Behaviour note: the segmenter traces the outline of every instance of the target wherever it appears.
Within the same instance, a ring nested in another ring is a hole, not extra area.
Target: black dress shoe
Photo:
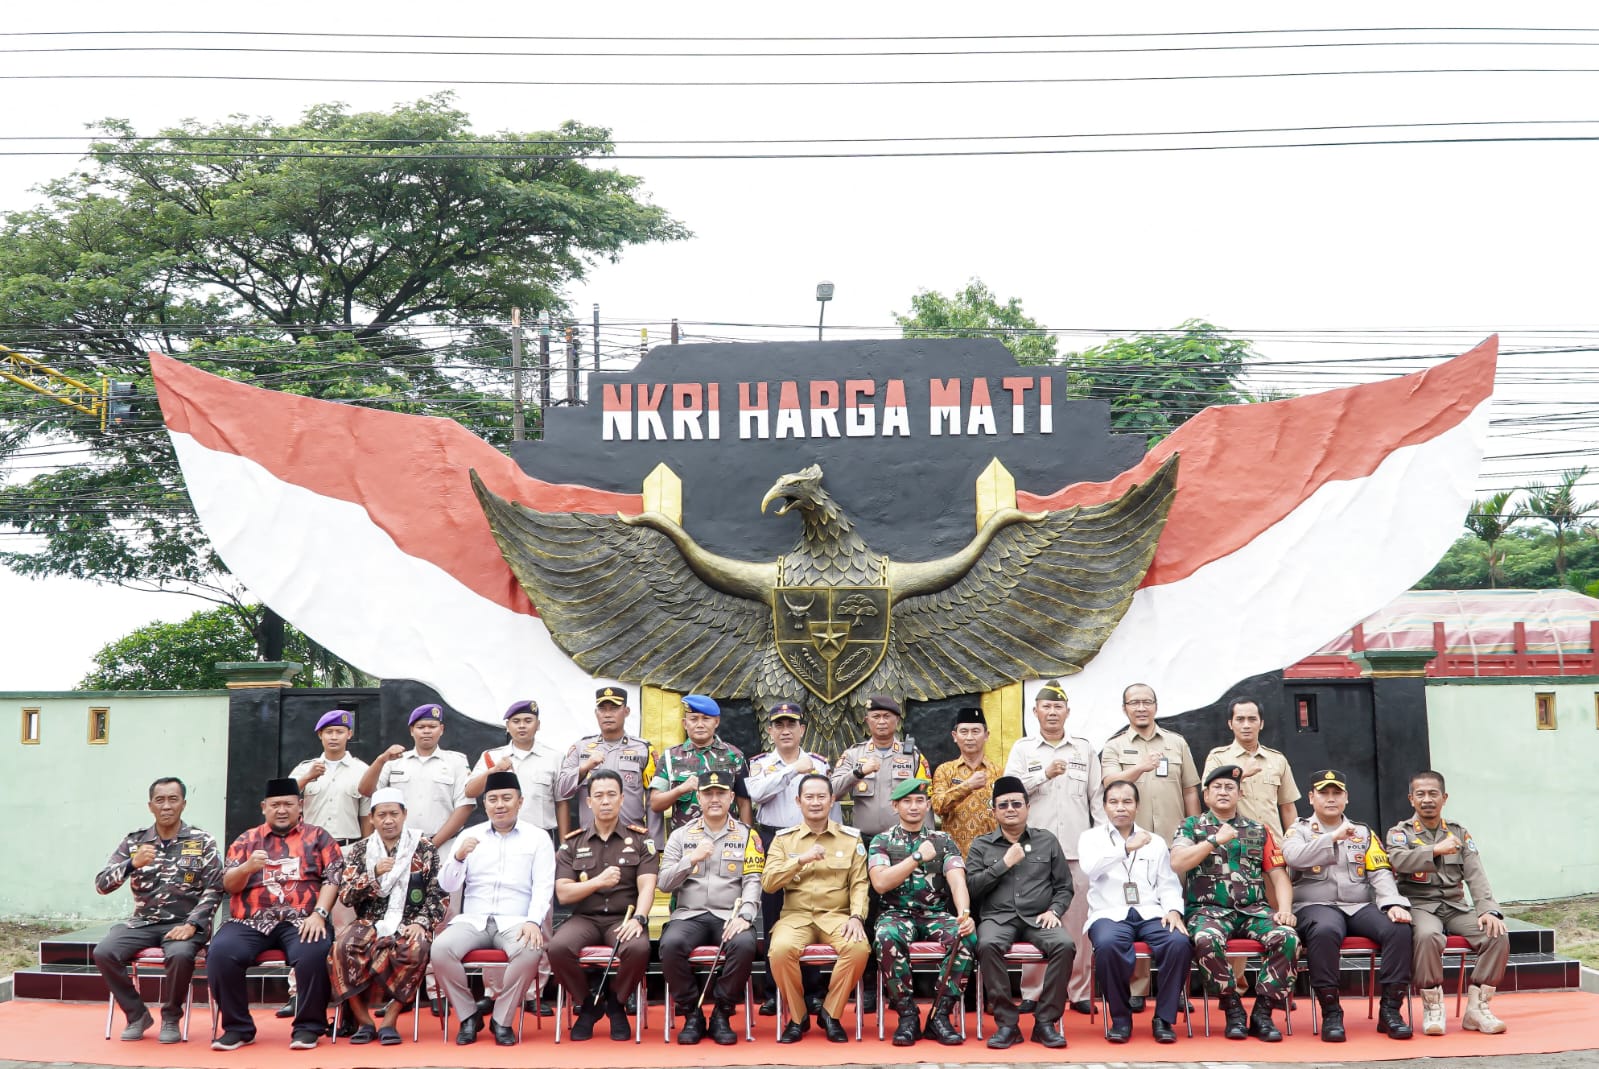
[[[479,1014],[475,1013],[461,1021],[455,1041],[457,1045],[469,1045],[475,1043],[483,1023],[483,1017]]]
[[[1007,1049],[1024,1041],[1022,1033],[1016,1025],[1000,1025],[994,1033],[988,1037],[986,1043],[988,1048],[998,1050]]]
[[[475,1007],[476,1013],[482,1016],[487,1017],[491,1016],[495,1007],[495,999],[486,995],[476,1000]]]
[[[1152,1035],[1158,1043],[1166,1044],[1175,1043],[1177,1038],[1172,1024],[1157,1016],[1152,1019]]]
[[[730,1019],[734,1009],[730,1006],[718,1005],[713,1011],[709,1018],[708,1032],[715,1043],[719,1045],[736,1045],[738,1041],[738,1036],[731,1026]]]
[[[808,1017],[802,1021],[790,1021],[785,1024],[778,1040],[779,1044],[790,1044],[799,1042],[808,1027]]]
[[[1130,1041],[1132,1033],[1132,1024],[1130,1020],[1123,1022],[1113,1022],[1109,1025],[1106,1035],[1107,1040],[1112,1043],[1123,1044]]]
[[[503,1026],[491,1021],[490,1026],[496,1044],[500,1046],[515,1046],[518,1041],[516,1030],[510,1026]]]
[[[1072,1002],[1068,1005],[1072,1011],[1084,1015],[1093,1015],[1094,1011],[1094,1007],[1092,1001],[1088,1000],[1077,1000]]]
[[[297,995],[291,995],[287,1002],[280,1007],[275,1013],[275,1016],[280,1019],[286,1019],[295,1017],[297,1013]]]
[[[622,1003],[614,998],[609,999],[605,1012],[609,1022],[610,1038],[614,1041],[624,1041],[633,1038],[634,1034],[633,1024]]]
[[[1032,1041],[1052,1049],[1065,1048],[1068,1044],[1066,1039],[1055,1022],[1045,1022],[1035,1021],[1031,1036]]]
[[[776,1016],[777,1010],[777,997],[775,992],[768,995],[764,1001],[760,1004],[758,1011],[759,1016],[770,1017]]]
[[[683,1022],[677,1037],[677,1043],[681,1045],[694,1045],[700,1043],[706,1033],[706,1022],[703,1012],[697,1008],[686,1011],[682,1014]]]
[[[805,1000],[808,1013],[815,1014],[823,1012],[824,999],[824,995],[806,993]]]
[[[569,1035],[572,1040],[580,1042],[592,1039],[594,1027],[601,1015],[601,1011],[590,1002],[586,1002],[577,1016],[571,1027]]]
[[[828,1040],[834,1043],[847,1043],[849,1038],[844,1028],[840,1022],[828,1014],[825,1010],[817,1011],[816,1017]]]
[[[1019,1015],[1028,1015],[1036,1013],[1037,1007],[1037,1002],[1033,999],[1022,999],[1018,1004],[1017,1011]]]
[[[1132,1013],[1136,1014],[1144,1012],[1146,1008],[1146,997],[1134,995],[1129,997],[1128,1002],[1129,1009]]]
[[[552,1017],[554,1012],[551,1001],[529,998],[524,1001],[524,1012],[540,1017]]]
[[[445,1000],[441,997],[435,997],[428,1000],[430,1011],[435,1018],[442,1018],[445,1013]]]

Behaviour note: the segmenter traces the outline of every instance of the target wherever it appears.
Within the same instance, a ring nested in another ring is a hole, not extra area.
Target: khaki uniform
[[[1293,905],[1313,991],[1337,990],[1339,983],[1339,955],[1343,940],[1351,934],[1379,942],[1382,961],[1378,981],[1384,987],[1410,984],[1413,948],[1411,925],[1392,922],[1385,910],[1410,905],[1398,890],[1389,859],[1371,828],[1355,823],[1356,838],[1335,841],[1335,836],[1352,823],[1346,819],[1326,828],[1316,818],[1301,818],[1285,834],[1281,849],[1293,883]]]
[[[370,814],[371,801],[360,793],[359,784],[369,767],[368,763],[348,753],[339,762],[326,762],[326,772],[303,787],[303,822],[322,828],[342,846],[363,837],[362,818]],[[297,764],[287,775],[298,780],[307,775],[316,761],[326,760],[319,754]]]
[[[899,783],[912,778],[931,779],[927,763],[914,744],[896,738],[887,752],[881,752],[870,739],[856,744],[843,753],[830,778],[835,797],[846,795],[853,803],[849,823],[867,839],[899,825],[899,818],[891,803],[891,792]],[[857,778],[855,771],[867,757],[879,757],[880,765],[875,774]]]
[[[714,991],[715,1005],[726,1010],[740,1001],[758,948],[754,926],[759,909],[765,854],[756,830],[730,817],[722,828],[714,832],[697,816],[670,835],[663,854],[658,889],[672,893],[672,912],[660,938],[660,962],[681,1013],[692,1013],[699,1003],[688,956],[695,947],[723,943],[725,925],[735,914],[752,926],[726,942],[724,958],[717,971]],[[701,863],[689,859],[707,840],[714,844],[711,856]]]
[[[1281,817],[1280,805],[1295,803],[1302,797],[1285,756],[1276,750],[1260,744],[1252,755],[1235,742],[1211,750],[1204,763],[1203,774],[1208,775],[1214,768],[1226,765],[1237,765],[1247,773],[1253,768],[1261,768],[1260,772],[1245,777],[1241,782],[1238,810],[1241,815],[1267,827],[1280,842],[1285,832]]]
[[[797,1021],[806,1014],[799,960],[803,948],[812,942],[830,944],[838,954],[823,1007],[834,1020],[842,1017],[850,994],[866,967],[871,948],[869,938],[845,943],[842,931],[851,916],[865,924],[868,907],[867,847],[858,830],[830,821],[822,832],[813,833],[803,824],[778,832],[767,852],[763,883],[766,892],[784,891],[785,902],[780,916],[768,931],[768,967],[783,996],[790,1019]],[[822,860],[802,866],[797,859],[819,844],[827,854]]]
[[[1128,726],[1111,737],[1104,745],[1100,754],[1102,780],[1136,766],[1149,754],[1166,757],[1165,767],[1141,774],[1134,782],[1140,794],[1135,824],[1150,831],[1156,837],[1168,843],[1185,816],[1184,791],[1200,786],[1201,779],[1188,744],[1181,734],[1156,726],[1150,738],[1146,739]]]
[[[615,938],[628,908],[639,902],[638,880],[658,875],[659,860],[654,843],[641,825],[619,822],[609,837],[601,838],[591,825],[572,833],[556,853],[556,880],[589,881],[614,864],[622,872],[618,884],[606,891],[590,895],[571,906],[572,914],[558,927],[546,950],[552,972],[566,990],[574,1006],[584,1006],[590,995],[589,975],[579,963],[579,953],[584,946],[607,945],[618,947],[616,965],[612,973],[611,992],[622,1004],[632,994],[647,967],[650,950],[649,932],[618,945]],[[637,918],[647,925],[648,917]]]
[[[1413,982],[1423,990],[1443,985],[1442,954],[1448,934],[1467,937],[1478,958],[1470,980],[1472,985],[1498,987],[1508,959],[1508,935],[1490,939],[1478,926],[1477,919],[1481,914],[1501,912],[1488,881],[1476,843],[1461,824],[1445,820],[1435,829],[1428,829],[1416,815],[1390,828],[1385,844],[1400,890],[1411,901],[1414,951]],[[1434,856],[1431,846],[1452,833],[1461,845],[1455,854]]]
[[[619,823],[650,827],[653,816],[648,813],[646,793],[655,774],[655,754],[646,740],[626,735],[615,741],[608,741],[598,734],[585,737],[568,749],[561,762],[555,789],[555,798],[560,802],[576,797],[578,801],[578,822],[581,827],[591,827],[594,821],[586,798],[586,778],[579,778],[579,764],[595,753],[603,754],[603,761],[595,771],[607,769],[620,774],[623,784],[623,802]]]

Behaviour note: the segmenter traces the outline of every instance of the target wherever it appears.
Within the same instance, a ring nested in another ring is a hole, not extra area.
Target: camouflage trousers
[[[942,980],[935,994],[939,1000],[958,1000],[975,965],[976,932],[962,938],[958,936],[959,920],[950,914],[888,910],[882,913],[875,928],[874,946],[884,986],[884,999],[888,1006],[896,1006],[913,995],[911,964],[909,958],[909,944],[919,941],[937,941],[944,949],[946,957],[940,973]]]
[[[1190,909],[1186,921],[1195,947],[1194,961],[1199,967],[1207,989],[1218,994],[1234,991],[1234,978],[1226,956],[1226,943],[1229,938],[1256,939],[1264,948],[1264,965],[1257,978],[1256,993],[1275,1004],[1281,1003],[1294,982],[1299,944],[1298,936],[1294,929],[1276,924],[1269,914],[1255,915],[1211,904]]]

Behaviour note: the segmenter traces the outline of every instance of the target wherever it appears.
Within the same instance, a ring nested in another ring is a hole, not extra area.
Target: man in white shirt
[[[1082,831],[1106,821],[1101,795],[1101,766],[1096,750],[1087,739],[1066,735],[1065,726],[1070,713],[1067,696],[1058,680],[1048,680],[1036,694],[1033,712],[1041,734],[1024,737],[1014,744],[1007,759],[1005,775],[1020,778],[1029,797],[1030,824],[1052,832],[1067,855],[1074,888],[1073,900],[1063,923],[1073,940],[1080,940],[1085,930],[1088,897],[1084,875],[1076,854]],[[1075,956],[1066,994],[1072,1010],[1088,1015],[1093,1009],[1089,954]],[[1023,1013],[1033,1012],[1030,1006],[1042,986],[1043,967],[1030,965],[1022,973]]]
[[[353,732],[353,714],[347,710],[332,710],[323,714],[317,722],[316,731],[323,748],[320,756],[300,762],[288,775],[298,781],[303,799],[303,822],[324,829],[342,848],[371,834],[370,800],[362,795],[360,784],[368,768],[367,763],[348,753],[347,746]]]
[[[544,942],[541,925],[549,914],[554,888],[554,851],[547,832],[517,821],[523,798],[515,773],[493,772],[485,783],[484,804],[490,820],[463,831],[440,871],[440,885],[448,892],[462,894],[462,909],[433,943],[432,963],[451,1003],[460,1008],[473,1007],[473,1013],[462,1018],[456,1044],[473,1044],[484,1022],[474,1004],[461,959],[472,949],[500,948],[509,959],[492,1012],[491,1027],[496,1043],[504,1047],[517,1044],[513,1018],[537,972]]]
[[[520,821],[564,837],[571,829],[568,806],[557,803],[555,791],[562,755],[548,745],[536,741],[541,724],[539,706],[534,700],[520,700],[509,706],[503,716],[509,740],[505,745],[484,751],[473,767],[465,785],[467,799],[476,799],[482,794],[487,776],[493,772],[515,772],[525,792]]]
[[[1160,978],[1152,1031],[1158,1043],[1175,1043],[1173,1024],[1187,981],[1193,951],[1183,919],[1183,887],[1172,867],[1166,842],[1134,823],[1140,800],[1137,783],[1115,780],[1105,785],[1101,796],[1110,826],[1085,830],[1078,841],[1079,862],[1088,881],[1088,934],[1094,949],[1095,968],[1108,1003],[1110,1022],[1108,1037],[1112,1043],[1126,1043],[1132,1035],[1130,985],[1135,963],[1134,942],[1147,943]]]
[[[369,800],[377,790],[393,787],[401,792],[406,810],[406,826],[428,837],[442,859],[452,851],[454,837],[466,823],[475,808],[466,793],[467,763],[465,755],[439,747],[444,730],[442,706],[428,703],[413,710],[407,722],[415,746],[409,750],[397,743],[385,750],[365,772],[359,784],[362,795]]]

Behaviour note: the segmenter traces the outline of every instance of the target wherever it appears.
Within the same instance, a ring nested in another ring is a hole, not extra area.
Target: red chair
[[[1226,941],[1225,955],[1229,960],[1240,957],[1247,958],[1264,956],[1265,948],[1259,941],[1251,939],[1230,939]],[[1205,1034],[1208,1038],[1210,1034],[1209,1003],[1209,988],[1201,982]],[[1285,1009],[1285,1033],[1289,1036],[1293,1035],[1292,1017],[1293,997],[1291,989],[1287,994]]]
[[[464,970],[467,976],[475,975],[482,976],[486,968],[503,967],[509,964],[509,959],[505,952],[497,948],[481,948],[467,952],[461,959]],[[444,986],[440,983],[437,993],[444,1004],[441,1025],[444,1040],[448,1041],[449,1002]],[[523,1036],[523,1029],[525,1021],[525,1002],[517,1008],[517,1032],[519,1043]],[[417,991],[417,1009],[412,1011],[419,1016],[422,991],[420,984]],[[538,1015],[538,1027],[542,1030],[542,1016]],[[414,1039],[419,1030],[419,1025],[414,1025]],[[539,995],[535,991],[535,1006]]]
[[[1457,1017],[1461,1016],[1468,975],[1466,967],[1468,954],[1472,952],[1471,944],[1467,938],[1457,935],[1448,935],[1442,956],[1446,964],[1449,957],[1453,956],[1457,957],[1457,970],[1458,976],[1456,1013]]]
[[[1180,979],[1184,986],[1184,995],[1180,1001],[1188,1038],[1193,1036],[1190,1005],[1186,993],[1190,977],[1186,975]],[[1103,1034],[1108,1038],[1110,1017],[1109,1012],[1108,997],[1101,989],[1099,996],[1103,1013]],[[1152,952],[1148,944],[1140,941],[1133,944],[1135,960],[1151,960]],[[1085,940],[1089,954],[1093,952],[1092,943]],[[1158,980],[1163,983],[1169,980],[1162,974]],[[1095,973],[1095,985],[1098,986],[1097,973]]]
[[[943,964],[952,954],[946,951],[942,944],[936,941],[914,941],[909,944],[908,955],[913,975],[917,965],[937,965],[941,975]],[[877,1015],[877,1031],[880,1042],[885,1036],[885,1005],[883,999],[883,983],[882,972],[879,967],[876,980],[879,1011]],[[964,998],[958,1000],[959,1016],[959,1031],[962,1039],[966,1039],[966,1019]],[[976,968],[973,969],[972,980],[976,980]]]
[[[708,968],[716,963],[720,947],[715,945],[693,947],[689,955],[690,966],[703,966]],[[745,1034],[747,1042],[754,1042],[754,1007],[752,995],[752,983],[747,976],[744,997]],[[665,985],[665,1004],[664,1041],[669,1045],[672,1041],[672,1034],[675,1010],[672,989],[668,980]]]
[[[1346,936],[1340,947],[1340,957],[1366,957],[1368,961],[1368,970],[1365,984],[1368,1004],[1368,1021],[1374,1017],[1377,984],[1376,979],[1380,948],[1378,943],[1365,937],[1353,936]],[[1310,1000],[1310,1010],[1313,1035],[1319,1035],[1319,1004],[1313,996]],[[1407,1020],[1411,1010],[1407,991]]]
[[[138,987],[140,968],[165,976],[165,960],[163,948],[158,947],[142,949],[128,962],[131,982]],[[193,979],[185,996],[185,1010],[181,1030],[183,1041],[188,1042],[189,1025],[193,1002]],[[108,1009],[105,1034],[106,1040],[110,1040],[116,1005],[114,996],[108,994]],[[201,948],[196,956],[195,978],[201,977],[204,966],[205,950]]]
[[[1045,963],[1045,959],[1043,954],[1035,945],[1025,942],[1014,942],[1005,957],[1006,966],[1020,966]],[[976,1038],[980,1040],[984,1038],[983,1028],[984,1004],[984,988],[980,962],[970,982],[976,985],[976,1015],[975,1030]]]
[[[809,944],[802,950],[799,960],[800,965],[813,965],[836,966],[839,954],[828,944]],[[855,992],[855,1038],[858,1043],[863,1037],[863,1013],[864,983],[858,979]],[[773,987],[776,993],[776,1032],[780,1035],[785,1021],[782,992],[774,980]],[[882,1012],[880,1003],[879,1018]]]
[[[584,946],[579,952],[578,958],[580,966],[603,970],[612,962],[613,947],[605,945]],[[638,1010],[634,1024],[634,1043],[641,1043],[647,1011],[647,1000],[644,980],[641,976],[636,995]],[[561,1042],[568,1004],[565,988],[557,983],[555,1039],[556,1044]]]
[[[289,966],[284,951],[273,949],[264,951],[257,955],[254,962],[246,971],[247,978],[251,969],[270,969],[283,975],[289,974]],[[211,1037],[213,1041],[217,1038],[219,1022],[214,1001],[208,998],[207,1002],[210,1009]]]

